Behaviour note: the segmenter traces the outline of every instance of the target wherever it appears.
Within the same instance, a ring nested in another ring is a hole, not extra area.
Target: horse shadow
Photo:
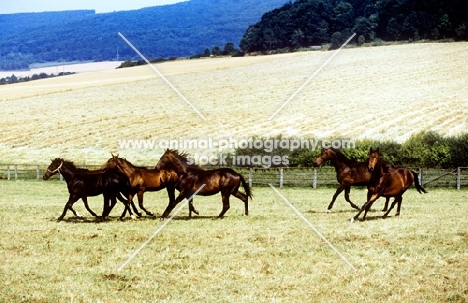
[[[57,218],[53,217],[46,218],[49,222],[59,222],[79,224],[94,224],[115,222],[138,221],[160,221],[162,217],[158,215],[156,216],[143,216],[132,219],[127,217],[122,219],[118,216],[109,216],[104,219],[100,217],[68,217],[61,220],[57,220]],[[176,216],[170,220],[179,221],[204,220],[210,220],[224,219],[217,216],[191,216],[185,215],[183,216]],[[164,220],[168,220],[167,218]]]

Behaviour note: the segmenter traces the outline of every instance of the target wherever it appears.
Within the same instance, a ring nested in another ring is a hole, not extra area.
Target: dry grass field
[[[163,224],[156,218],[144,217],[134,221],[117,219],[123,209],[119,203],[107,222],[97,221],[87,213],[80,200],[74,207],[85,219],[72,218],[70,211],[63,222],[56,222],[68,197],[65,181],[12,181],[0,180],[0,302],[425,302],[468,302],[468,235],[466,220],[468,194],[466,190],[432,189],[422,196],[412,187],[405,193],[401,216],[380,220],[383,198],[376,202],[366,222],[348,222],[355,213],[340,195],[330,215],[325,210],[334,192],[334,188],[280,188],[281,192],[349,261],[357,270],[351,268],[305,224],[270,187],[255,187],[249,217],[243,216],[243,203],[234,198],[224,220],[215,219],[221,208],[220,196],[196,197],[194,204],[202,215],[188,220],[186,207],[122,270],[117,269]],[[132,139],[167,140],[192,139],[223,139],[278,135],[315,138],[371,138],[403,141],[416,131],[433,130],[446,135],[457,135],[468,131],[468,43],[428,43],[344,49],[273,119],[268,118],[331,56],[332,52],[304,52],[282,55],[173,61],[155,66],[207,119],[202,119],[149,66],[78,73],[74,75],[0,87],[0,163],[21,164],[50,164],[50,158],[65,157],[79,164],[100,164],[109,158],[110,152],[119,153],[136,164],[155,164],[163,149],[128,149],[119,147],[119,140]],[[167,204],[166,191],[145,194],[145,206],[159,216]],[[364,189],[352,189],[350,198],[361,206],[367,196]],[[102,197],[92,197],[90,207],[100,214]]]
[[[425,130],[432,130],[448,135],[456,135],[468,130],[468,43],[427,43],[359,48],[344,48],[272,121],[268,118],[331,56],[332,52],[312,52],[239,58],[217,58],[198,60],[180,60],[156,65],[157,69],[208,119],[201,119],[149,66],[94,72],[86,72],[68,76],[0,87],[0,131],[0,163],[48,163],[51,157],[65,157],[80,163],[101,163],[108,158],[110,152],[116,152],[138,163],[153,164],[161,153],[162,149],[148,150],[121,149],[118,140],[133,139],[175,140],[200,138],[227,139],[231,138],[244,139],[254,135],[264,137],[276,135],[316,138],[371,138],[404,141],[413,133]]]
[[[144,217],[136,221],[117,219],[123,208],[119,204],[107,222],[97,221],[87,213],[80,200],[74,207],[85,219],[76,219],[69,213],[61,223],[56,221],[68,196],[65,182],[56,181],[0,181],[0,258],[0,302],[258,302],[466,302],[468,298],[468,232],[466,227],[467,191],[433,189],[427,194],[420,196],[413,187],[405,195],[401,216],[380,219],[383,200],[377,201],[365,222],[350,223],[349,218],[355,213],[341,196],[330,214],[324,212],[334,189],[284,188],[279,190],[343,255],[356,269],[350,267],[300,219],[274,191],[267,187],[254,187],[254,199],[250,204],[250,216],[243,216],[243,203],[232,198],[231,208],[223,220],[213,219],[221,209],[220,196],[197,197],[194,205],[200,212],[200,216],[188,220],[186,207],[122,269],[117,271],[129,258],[162,224],[158,219]],[[163,192],[145,194],[146,207],[160,215],[167,202],[167,194]],[[366,196],[366,191],[354,189],[350,197],[360,205]],[[99,213],[102,207],[102,197],[91,197],[90,207]]]

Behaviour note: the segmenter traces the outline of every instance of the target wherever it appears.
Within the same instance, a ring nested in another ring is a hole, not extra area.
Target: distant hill
[[[118,32],[122,33],[148,58],[184,57],[204,52],[205,48],[211,49],[217,45],[222,49],[228,41],[237,46],[249,25],[259,21],[263,14],[290,1],[287,0],[270,0],[266,1],[244,0],[192,0],[171,5],[151,7],[137,10],[98,14],[91,10],[56,12],[9,14],[0,15],[0,69],[7,70],[28,68],[29,64],[34,63],[61,61],[97,61],[123,59],[139,59],[133,50],[118,36]]]
[[[292,50],[305,47],[330,43],[332,48],[337,48],[354,33],[358,34],[355,40],[359,45],[368,42],[395,41],[439,40],[443,39],[468,40],[468,8],[466,1],[460,0],[445,1],[433,0],[417,1],[411,0],[297,0],[288,3],[263,15],[261,21],[249,27],[240,43],[241,49],[246,52],[271,51],[281,49]]]

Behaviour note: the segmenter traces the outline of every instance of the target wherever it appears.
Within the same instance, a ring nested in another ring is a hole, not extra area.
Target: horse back
[[[367,185],[371,177],[371,173],[369,171],[367,162],[354,162],[349,165],[340,169],[337,173],[337,179],[339,183],[347,183],[353,185]]]
[[[388,168],[388,173],[383,173],[382,178],[381,184],[382,184],[384,188],[382,196],[394,196],[399,195],[403,193],[413,184],[414,180],[414,176],[410,170],[403,167],[397,168]]]
[[[200,168],[190,168],[184,175],[180,176],[180,180],[178,183],[178,187],[186,187],[191,188],[192,191],[196,191],[204,184],[203,189],[199,193],[199,195],[209,195],[214,194],[220,191],[227,190],[234,192],[237,190],[241,183],[241,175],[232,169],[230,168],[221,168],[209,170],[204,170]]]

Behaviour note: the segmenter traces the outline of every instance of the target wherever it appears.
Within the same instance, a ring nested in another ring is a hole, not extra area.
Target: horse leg
[[[117,196],[115,195],[111,196],[113,197],[108,197],[107,200],[108,203],[106,204],[108,208],[107,208],[105,216],[109,216],[110,213],[116,204],[117,202]]]
[[[349,197],[351,186],[349,186],[344,189],[345,191],[345,200],[350,204],[352,208],[359,210],[360,208],[356,205],[353,203],[352,202]]]
[[[168,217],[170,213],[175,207],[178,203],[179,203],[185,198],[189,199],[192,195],[190,192],[186,193],[188,192],[181,191],[177,197],[174,201],[169,201],[168,205],[163,213],[160,218],[160,220],[163,220]]]
[[[135,220],[136,218],[133,214],[130,207],[130,204],[133,203],[131,199],[131,198],[126,202],[123,202],[125,207],[123,212],[120,217],[120,220],[123,220],[128,210],[128,212],[131,218]],[[128,196],[130,197],[132,196]]]
[[[228,211],[230,207],[229,198],[230,193],[222,193],[222,199],[223,207],[221,212],[218,216],[218,218],[223,218],[224,214]]]
[[[396,196],[394,199],[394,200],[391,205],[387,212],[384,214],[382,218],[386,218],[390,212],[394,207],[397,202],[399,203],[401,196]],[[397,212],[399,216],[399,209]]]
[[[128,211],[131,217],[134,219],[133,215],[131,211],[130,206],[131,205],[134,210],[136,215],[139,217],[141,217],[141,213],[138,212],[135,205],[133,201],[133,195],[131,194],[128,195],[128,200],[126,201],[120,201],[124,204],[125,208],[123,212],[120,217],[120,220],[124,220],[123,219]]]
[[[75,203],[79,198],[72,195],[70,195],[68,200],[61,215],[57,220],[60,221],[64,218],[68,209],[70,209],[73,213],[74,215],[78,217],[79,216],[72,207],[73,203]]]
[[[336,191],[332,198],[332,200],[329,205],[327,209],[327,213],[329,213],[330,212],[337,197],[344,189],[345,187],[340,184],[340,185]]]
[[[96,213],[95,213],[90,209],[88,204],[87,197],[85,196],[83,197],[82,198],[82,199],[84,203],[85,207],[92,216],[97,217]]]
[[[199,215],[199,212],[194,208],[193,203],[193,199],[194,198],[190,199],[188,203],[189,211],[189,215],[190,219],[192,216],[192,212],[193,212],[198,215]]]
[[[108,194],[103,194],[103,209],[101,217],[102,220],[106,220],[104,219],[109,215],[110,211],[111,203],[109,203],[111,198],[106,195]]]
[[[104,199],[104,207],[101,220],[102,218],[103,222],[109,215],[112,209],[116,203],[116,197],[114,196],[105,196]]]
[[[353,222],[358,219],[359,215],[364,211],[363,221],[364,221],[367,213],[370,208],[374,202],[378,199],[380,195],[378,193],[374,194],[370,194],[368,193],[368,201],[364,204],[356,215],[352,218],[351,217],[351,222]]]
[[[243,193],[239,191],[238,191],[233,195],[237,198],[244,202],[245,210],[245,215],[248,216],[248,196]]]
[[[403,198],[402,196],[401,196],[398,202],[397,208],[397,212],[396,212],[395,216],[399,216],[400,215],[400,211]]]
[[[383,210],[382,208],[382,212],[386,212],[388,210],[388,206],[390,198],[391,197],[386,197],[386,201]]]
[[[143,204],[143,197],[144,191],[138,191],[137,195],[139,207],[149,216],[155,217],[154,216],[154,214],[153,214],[146,209],[145,208]]]
[[[364,214],[362,220],[363,221],[365,221],[366,216],[372,205],[372,203],[370,203],[370,205],[369,203],[365,209]],[[374,203],[376,199],[377,200],[376,198],[374,201]]]

